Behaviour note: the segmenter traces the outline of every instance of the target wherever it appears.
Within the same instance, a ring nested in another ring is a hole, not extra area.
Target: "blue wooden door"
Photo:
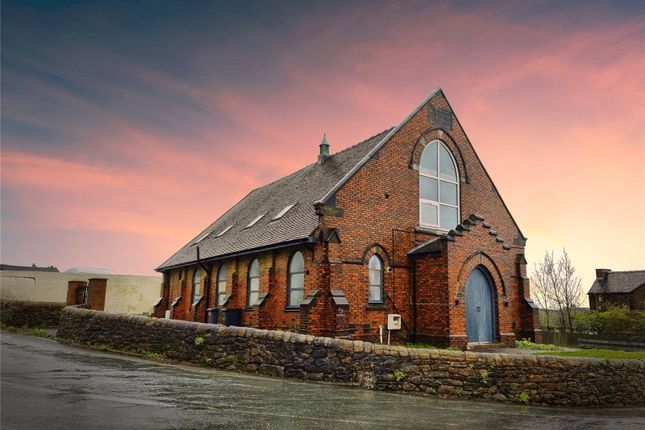
[[[481,269],[475,268],[470,274],[467,282],[465,303],[466,307],[466,323],[468,342],[494,342],[494,319],[493,296],[493,289],[488,277]]]

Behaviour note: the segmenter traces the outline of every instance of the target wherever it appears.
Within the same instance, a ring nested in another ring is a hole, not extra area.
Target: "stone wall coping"
[[[42,301],[20,300],[1,300],[0,303],[3,307],[6,306],[11,306],[11,305],[27,307],[31,306],[46,307],[52,307],[54,308],[65,307],[66,303],[64,302],[48,302]]]
[[[314,336],[276,330],[267,330],[248,327],[226,326],[218,324],[210,324],[180,320],[154,318],[145,316],[114,313],[110,313],[68,306],[63,309],[63,313],[73,313],[106,320],[118,320],[134,325],[151,325],[180,330],[191,328],[199,335],[210,333],[234,337],[265,339],[278,342],[305,344],[342,350],[380,355],[407,357],[419,359],[434,359],[455,360],[467,362],[482,362],[494,365],[542,365],[546,367],[587,366],[603,365],[608,367],[621,368],[626,366],[645,369],[645,360],[632,359],[607,360],[598,358],[578,357],[566,357],[543,355],[500,353],[490,353],[433,349],[419,349],[393,345],[391,346],[367,342]]]

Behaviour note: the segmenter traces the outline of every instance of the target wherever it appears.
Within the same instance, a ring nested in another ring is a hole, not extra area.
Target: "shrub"
[[[527,339],[523,339],[516,342],[516,347],[520,349],[537,350],[561,350],[558,346],[551,344],[542,344],[534,343]]]
[[[584,313],[579,313],[575,315],[578,332],[582,333],[626,337],[642,337],[645,332],[645,311],[631,311],[626,307],[613,306],[604,311],[591,311]]]

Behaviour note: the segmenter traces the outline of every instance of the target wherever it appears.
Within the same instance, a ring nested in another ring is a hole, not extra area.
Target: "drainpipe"
[[[412,339],[412,343],[416,345],[417,329],[417,300],[416,293],[417,295],[416,288],[416,265],[417,257],[413,257],[411,263],[412,261],[412,308],[413,318]]]
[[[205,286],[204,291],[206,308],[209,308],[208,303],[210,295],[211,279],[211,275],[212,263],[209,264],[210,268],[205,266],[200,258],[200,250],[199,246],[196,247],[197,261],[199,266],[204,270],[206,274],[205,281]]]

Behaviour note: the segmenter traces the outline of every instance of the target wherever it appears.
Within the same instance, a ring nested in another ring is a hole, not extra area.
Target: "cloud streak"
[[[323,131],[337,151],[397,123],[436,86],[443,87],[492,177],[529,240],[528,255],[533,262],[547,249],[566,247],[589,284],[595,266],[636,269],[645,259],[645,227],[632,220],[645,209],[644,73],[642,9],[597,2],[554,7],[549,3],[455,5],[441,2],[336,3],[327,7],[300,4],[230,8],[199,4],[189,11],[172,4],[156,7],[153,3],[118,7],[100,2],[47,9],[9,3],[3,8],[2,189],[2,253],[8,263],[108,266],[114,270],[145,274],[252,189],[314,161]],[[606,233],[627,224],[631,231],[619,237]],[[92,243],[92,252],[77,252],[83,238]]]

